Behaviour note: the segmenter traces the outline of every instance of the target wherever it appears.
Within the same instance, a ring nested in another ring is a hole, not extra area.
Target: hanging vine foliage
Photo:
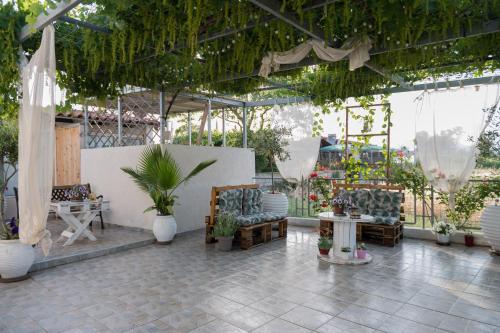
[[[106,29],[109,33],[98,32],[61,22],[56,22],[56,53],[60,84],[72,92],[87,96],[103,96],[116,94],[119,88],[127,85],[171,89],[186,88],[194,91],[204,89],[226,93],[249,93],[265,81],[255,75],[266,52],[288,50],[307,40],[308,36],[247,1],[219,0],[98,0],[85,2],[68,15]],[[500,17],[500,0],[414,0],[404,1],[384,0],[376,1],[342,0],[319,6],[312,0],[280,0],[281,10],[293,14],[311,31],[320,31],[330,46],[341,47],[348,39],[368,36],[373,42],[372,62],[388,71],[397,73],[409,82],[429,77],[473,71],[479,72],[498,68],[500,33],[493,33],[457,41],[448,36],[459,36],[477,25]],[[301,91],[310,93],[318,103],[330,102],[354,96],[370,95],[394,84],[386,78],[365,68],[350,72],[345,61],[299,70],[276,72],[272,79],[299,85]],[[46,0],[40,3],[35,0],[17,1],[19,10],[11,4],[0,4],[0,48],[0,88],[2,111],[15,109],[16,99],[18,34],[25,21],[32,22],[41,11],[56,4],[56,0]],[[22,45],[29,55],[33,53],[40,35],[36,34]],[[432,39],[441,39],[447,42],[421,45]]]

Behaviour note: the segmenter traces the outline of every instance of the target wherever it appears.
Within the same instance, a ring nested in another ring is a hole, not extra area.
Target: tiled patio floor
[[[181,235],[169,246],[154,245],[58,267],[34,273],[29,281],[0,285],[0,332],[242,332],[379,332],[500,332],[500,257],[491,257],[485,248],[468,249],[461,246],[439,247],[430,242],[406,239],[396,249],[369,245],[369,250],[374,256],[374,262],[365,266],[349,267],[320,264],[316,257],[316,235],[309,229],[290,228],[288,241],[280,241],[248,251],[216,252],[211,245],[205,246],[202,231]]]

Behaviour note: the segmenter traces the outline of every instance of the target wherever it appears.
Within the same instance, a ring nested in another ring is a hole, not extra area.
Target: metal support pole
[[[160,90],[159,99],[159,105],[160,111],[159,109],[160,122],[159,126],[160,126],[159,132],[160,138],[160,143],[163,144],[165,143],[164,130],[165,125],[166,121],[165,116],[165,105],[164,92]]]
[[[84,108],[84,125],[83,134],[84,148],[89,148],[88,137],[88,127],[89,123],[88,112],[88,107],[85,103]]]
[[[242,145],[243,143],[243,148],[247,148],[247,107],[245,106],[243,106],[243,140]]]
[[[118,146],[122,146],[123,133],[122,132],[123,127],[122,120],[123,109],[122,102],[122,97],[120,96],[119,95],[117,100],[118,116],[118,120],[117,124],[118,128]]]
[[[208,146],[212,146],[212,136],[211,119],[212,121],[211,112],[211,99],[208,99],[207,104],[207,136]]]
[[[188,131],[188,140],[189,146],[192,146],[192,129],[191,116],[191,112],[188,112],[188,120],[187,118],[188,125],[187,123]]]
[[[222,111],[222,134],[223,144],[222,142],[223,147],[226,147],[226,136],[225,119],[225,108],[223,108]]]

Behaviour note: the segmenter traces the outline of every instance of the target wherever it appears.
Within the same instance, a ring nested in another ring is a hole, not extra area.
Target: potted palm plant
[[[19,226],[14,217],[11,220],[0,223],[0,282],[13,282],[22,280],[28,277],[27,273],[34,261],[35,256],[33,247],[31,245],[21,243],[19,239]]]
[[[234,236],[239,227],[234,216],[232,214],[222,213],[217,218],[217,222],[214,227],[213,236],[217,241],[216,245],[216,249],[222,251],[231,251],[232,247]]]
[[[166,150],[162,151],[161,145],[152,145],[145,148],[139,160],[138,168],[134,169],[127,167],[120,168],[126,173],[130,175],[139,188],[149,195],[153,202],[153,206],[147,208],[144,212],[156,210],[157,214],[153,223],[153,232],[159,243],[164,244],[170,243],[175,235],[177,230],[177,226],[174,216],[174,204],[177,197],[173,193],[180,185],[186,182],[206,168],[216,162],[216,160],[210,160],[202,162],[195,167],[186,177],[182,177],[182,172],[174,159]]]

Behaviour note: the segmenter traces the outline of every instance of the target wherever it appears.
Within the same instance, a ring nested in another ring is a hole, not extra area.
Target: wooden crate
[[[275,240],[286,238],[287,234],[287,219],[282,219],[284,220],[266,222],[253,225],[240,227],[237,239],[239,239],[241,249],[247,250],[256,246]],[[273,238],[272,231],[273,227],[276,223],[278,226],[278,236]]]
[[[403,236],[403,224],[399,222],[393,225],[382,225],[362,223],[357,224],[357,234],[361,241],[371,242],[380,244],[386,246],[394,246],[399,243]]]

